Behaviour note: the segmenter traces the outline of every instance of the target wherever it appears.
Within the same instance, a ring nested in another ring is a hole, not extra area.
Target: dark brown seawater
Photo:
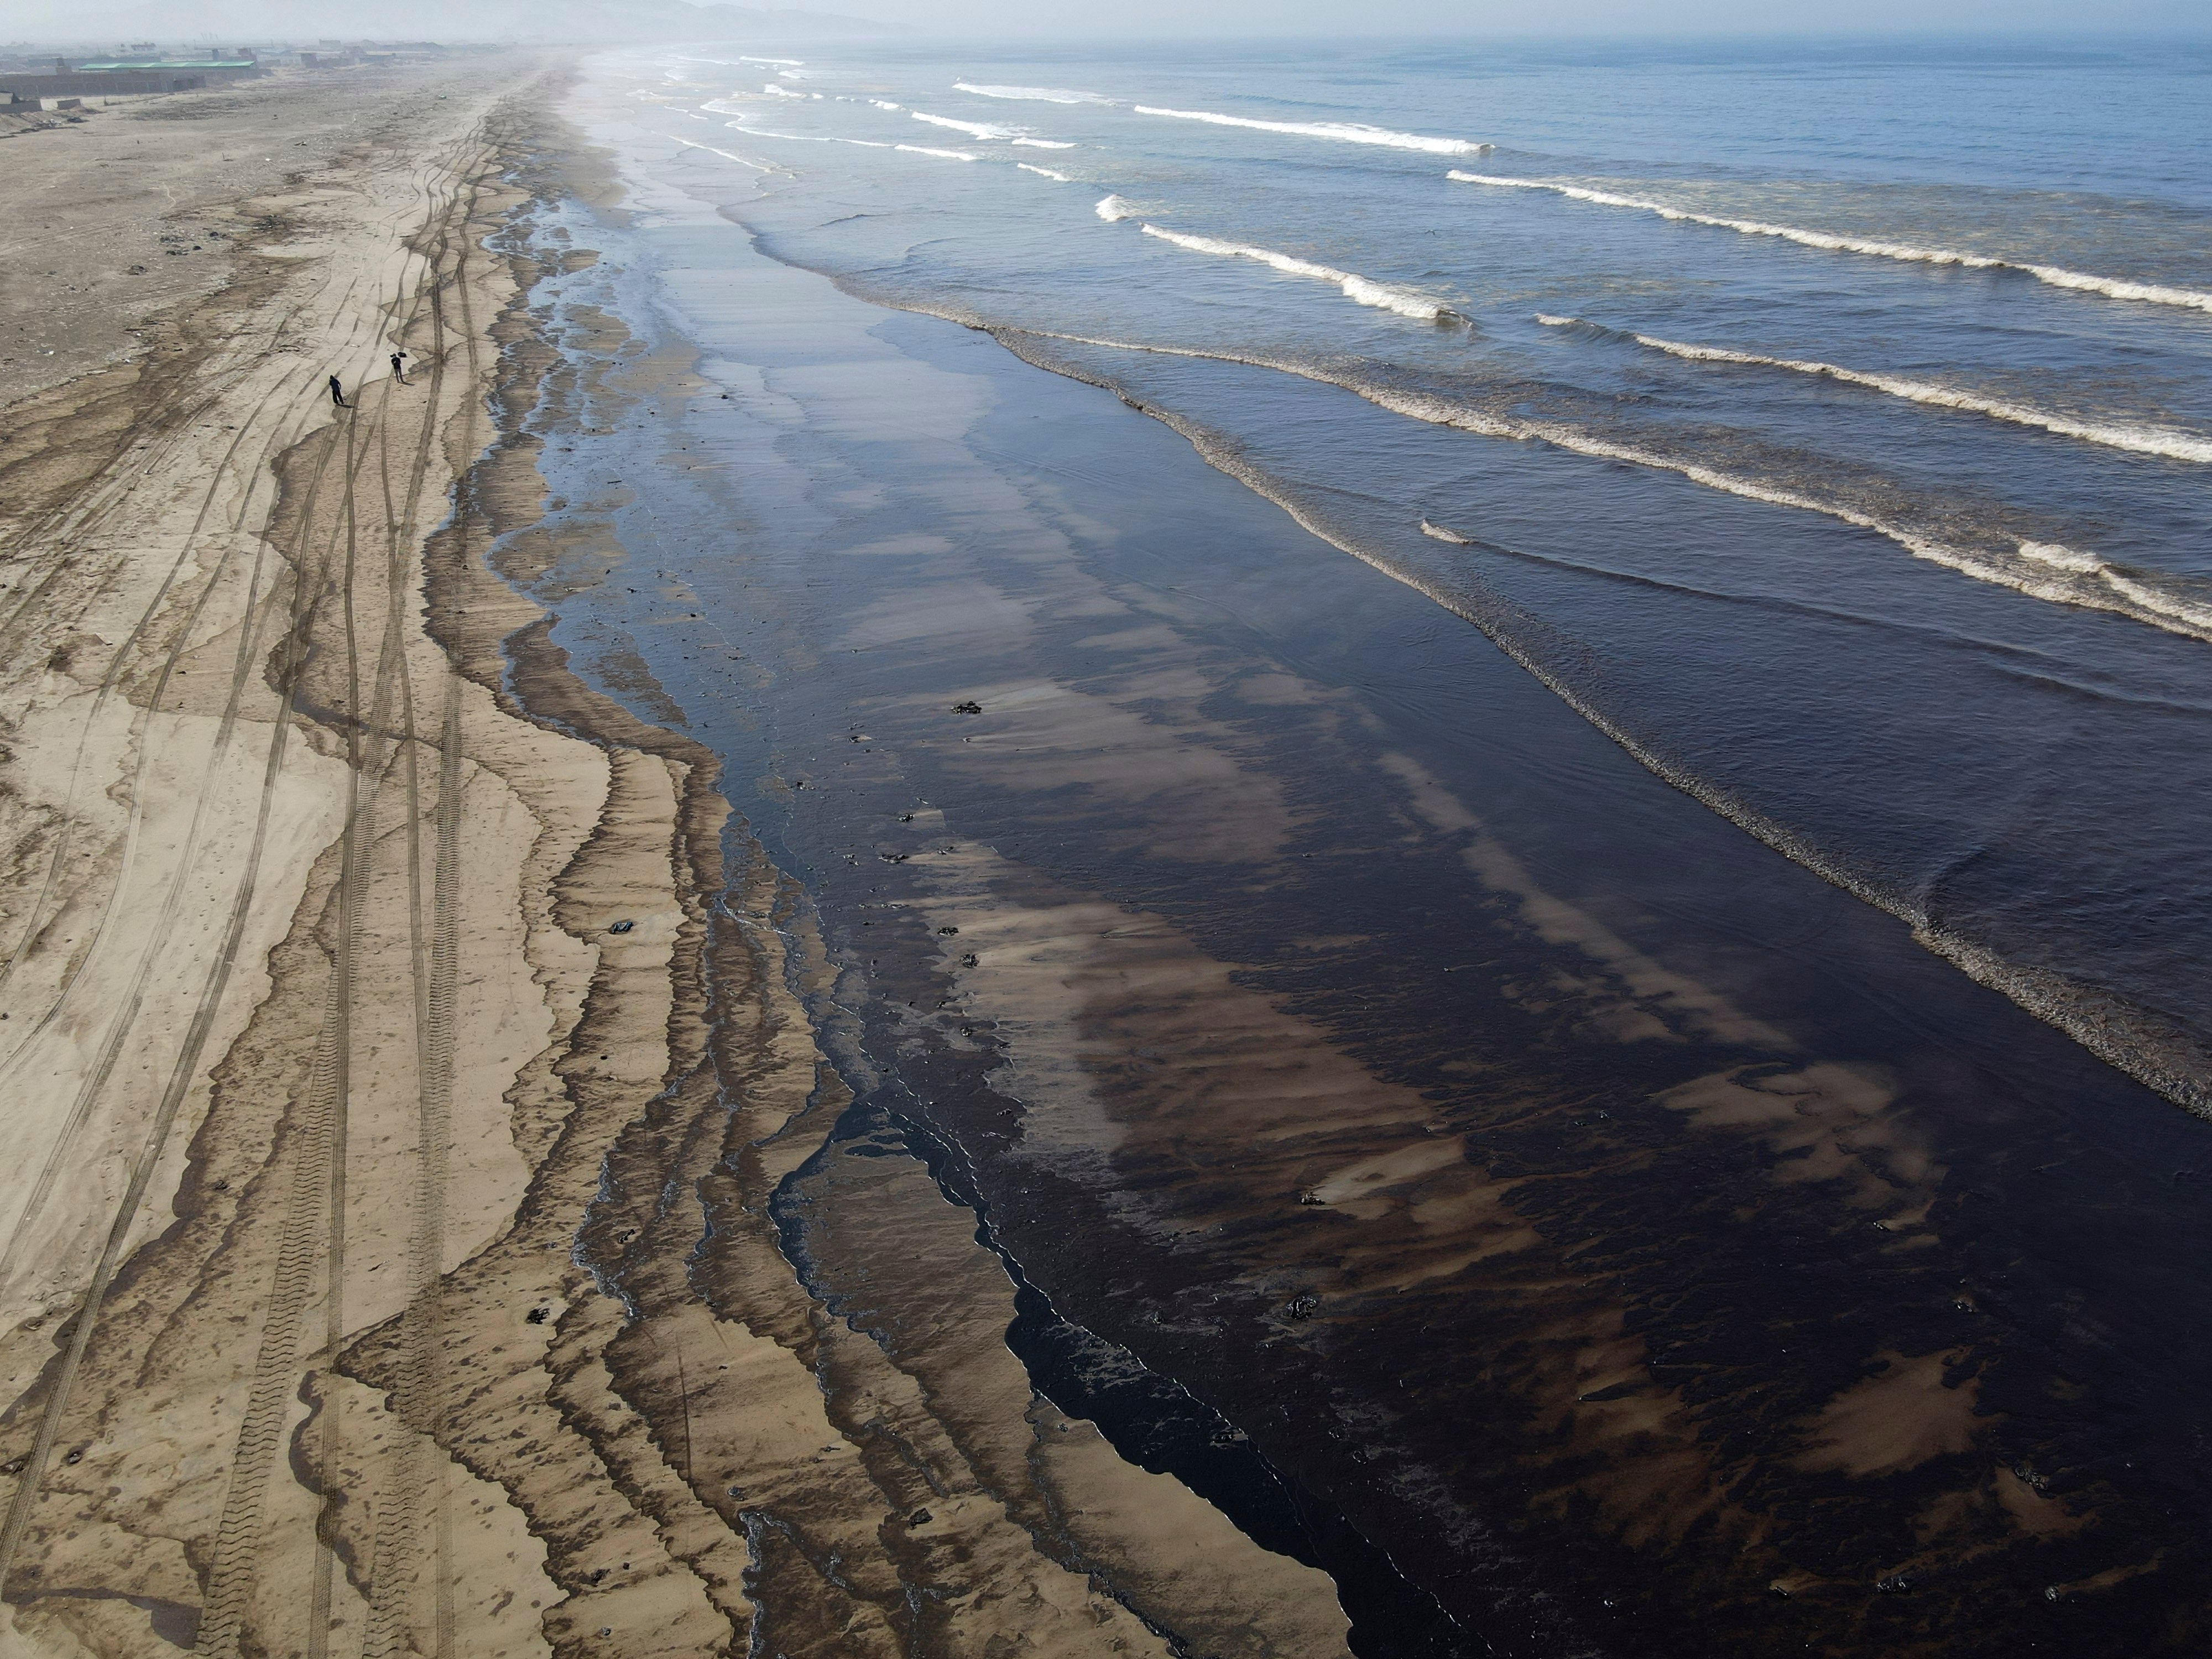
[[[1648,774],[1453,615],[1310,536],[1143,414],[948,324],[876,310],[755,253],[736,228],[704,217],[594,229],[608,255],[546,303],[612,307],[696,374],[668,377],[646,422],[578,452],[567,510],[605,517],[629,551],[616,569],[554,571],[562,644],[610,690],[716,748],[737,809],[811,901],[836,977],[811,1002],[856,1104],[838,1148],[792,1179],[782,1212],[788,1253],[849,1318],[875,1320],[804,1212],[842,1158],[922,1157],[1054,1316],[1016,1344],[1060,1407],[1083,1413],[1086,1384],[1048,1351],[1096,1338],[1095,1374],[1129,1363],[1252,1455],[1218,1484],[1275,1482],[1335,1571],[1375,1580],[1352,1640],[1362,1653],[1987,1655],[2194,1653],[2212,1636],[2206,1581],[2207,1127],[1917,946],[1903,927],[1784,859]],[[1344,1524],[1377,1554],[1322,1547]],[[1453,1629],[1399,1615],[1426,1596]]]

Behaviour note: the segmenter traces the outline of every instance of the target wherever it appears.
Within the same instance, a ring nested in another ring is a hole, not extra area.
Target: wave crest
[[[1411,134],[1358,123],[1273,121],[1202,111],[1188,111],[1138,105],[1133,106],[1138,113],[1213,125],[1442,155],[1476,155],[1493,149],[1490,143]]]
[[[914,119],[937,126],[962,131],[975,138],[984,140],[1004,140],[1018,137],[1025,130],[994,124],[970,122],[915,110],[908,112]]]
[[[711,146],[698,143],[671,134],[674,142],[687,148],[702,150],[764,173],[776,171],[773,167]]]
[[[885,143],[825,136],[790,134],[748,125],[742,118],[725,123],[726,126],[739,131],[750,137],[826,143],[842,143],[868,148],[890,149],[894,147]]]
[[[1139,225],[1143,234],[1189,250],[1218,256],[1250,259],[1283,273],[1329,282],[1337,285],[1345,296],[1360,303],[1419,320],[1434,322],[1450,320],[1456,314],[1436,301],[1377,283],[1360,276],[1266,249],[1172,231],[1146,222]],[[1106,204],[1101,203],[1098,209],[1103,217]]]
[[[955,89],[973,94],[1008,100],[1038,101],[1066,105],[1086,104],[1109,105],[1115,100],[1099,94],[1070,89],[972,83],[963,81],[954,82]]]
[[[1454,168],[1446,176],[1455,181],[1495,187],[1544,191],[1583,202],[1649,212],[1666,219],[1785,240],[1811,248],[1845,252],[1911,263],[2021,272],[2051,286],[2118,299],[2212,311],[2212,292],[2129,281],[1986,255],[1820,232],[1761,222],[1703,214],[1654,200],[1549,181],[1479,174]]]
[[[1634,332],[1628,337],[1642,346],[1686,361],[1775,368],[1866,388],[1919,404],[1969,412],[2123,451],[2202,464],[2212,464],[2212,437],[2154,425],[2091,420],[2060,414],[1932,382],[1852,369],[1820,361],[1787,358],[1674,341]],[[1537,314],[1536,321],[1554,327],[1574,326],[1579,319]]]

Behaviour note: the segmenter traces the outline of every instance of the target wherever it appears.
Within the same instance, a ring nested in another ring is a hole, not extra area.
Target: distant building
[[[258,62],[251,57],[226,57],[191,59],[152,59],[131,58],[79,63],[75,72],[80,75],[137,74],[163,74],[200,76],[204,85],[253,76],[262,72]]]
[[[260,64],[248,56],[189,60],[121,59],[80,64],[73,68],[58,58],[52,71],[0,70],[0,92],[11,95],[11,101],[171,93],[224,84],[264,73]]]

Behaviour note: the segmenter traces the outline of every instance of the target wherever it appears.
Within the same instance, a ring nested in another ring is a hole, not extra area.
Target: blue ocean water
[[[1188,432],[1212,459],[1333,541],[1465,616],[1651,769],[1813,868],[1912,923],[1923,942],[2184,1104],[2212,1111],[2212,844],[2201,823],[2212,784],[2212,52],[2198,49],[1540,50],[1467,45],[1223,46],[1073,52],[853,45],[791,59],[705,47],[607,64],[684,167],[731,174],[728,214],[776,258],[830,275],[861,296],[986,327],[1030,361],[1111,386]]]

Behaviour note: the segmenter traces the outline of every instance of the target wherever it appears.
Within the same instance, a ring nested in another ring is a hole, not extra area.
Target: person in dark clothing
[[[408,384],[405,374],[403,353],[395,352],[389,357],[394,377],[402,386]]]
[[[329,388],[334,406],[340,408],[350,408],[344,399],[339,377],[334,374],[329,376],[328,382]]]

